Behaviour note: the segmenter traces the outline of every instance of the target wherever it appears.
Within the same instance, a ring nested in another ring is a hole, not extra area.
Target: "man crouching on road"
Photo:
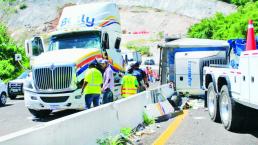
[[[114,87],[114,80],[113,71],[110,65],[109,64],[108,60],[104,59],[105,60],[101,60],[100,62],[102,66],[105,71],[104,72],[104,76],[103,74],[104,80],[102,89],[103,95],[103,104],[110,103],[108,102],[113,102],[113,95],[112,91]]]
[[[89,68],[86,70],[85,75],[84,82],[82,88],[82,92],[80,93],[85,95],[85,100],[87,109],[89,109],[91,107],[92,101],[93,103],[94,107],[99,106],[99,102],[101,91],[101,87],[103,79],[102,76],[101,72],[96,68],[97,66],[97,61],[95,60],[89,64]]]

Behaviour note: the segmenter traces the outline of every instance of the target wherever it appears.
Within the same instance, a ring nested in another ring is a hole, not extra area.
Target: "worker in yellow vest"
[[[134,70],[130,69],[127,72],[127,74],[123,76],[121,83],[122,84],[121,91],[122,97],[125,98],[129,96],[133,95],[137,93],[137,89],[139,85],[136,77],[132,75],[133,71]]]
[[[94,107],[99,106],[99,102],[101,91],[101,86],[103,82],[103,79],[102,74],[97,68],[97,61],[95,60],[89,64],[89,68],[86,70],[85,75],[84,82],[82,88],[82,92],[80,93],[85,95],[85,101],[87,109],[88,109],[91,107],[92,101]]]

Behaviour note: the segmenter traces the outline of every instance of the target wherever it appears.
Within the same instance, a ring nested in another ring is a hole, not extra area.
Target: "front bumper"
[[[21,83],[9,83],[8,86],[8,94],[11,95],[23,95],[24,94],[23,91],[23,84]]]
[[[82,91],[79,89],[72,92],[65,93],[45,94],[38,94],[38,93],[26,90],[24,92],[25,106],[30,109],[39,110],[55,110],[74,109],[80,110],[84,109],[85,105],[85,101],[84,96],[81,96],[80,92]]]

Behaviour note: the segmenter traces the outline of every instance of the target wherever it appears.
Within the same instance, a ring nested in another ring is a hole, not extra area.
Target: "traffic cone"
[[[253,25],[253,21],[251,20],[249,20],[248,25],[247,39],[246,46],[246,51],[252,50],[256,50],[256,46],[255,35]]]

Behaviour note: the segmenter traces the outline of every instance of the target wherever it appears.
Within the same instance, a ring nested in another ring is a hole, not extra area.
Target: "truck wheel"
[[[49,110],[40,110],[28,109],[31,114],[38,118],[44,118],[48,116],[49,116],[49,114],[53,111]]]
[[[1,106],[5,105],[7,100],[7,96],[6,93],[2,93],[0,96],[0,106]]]
[[[221,120],[225,128],[226,129],[231,131],[236,130],[239,125],[241,125],[241,119],[242,107],[233,100],[230,96],[229,91],[227,85],[223,85],[221,91],[221,95],[219,99],[220,112]]]
[[[17,96],[15,95],[9,95],[9,98],[12,100],[16,99]]]
[[[213,82],[211,82],[208,87],[207,96],[207,102],[208,110],[211,120],[215,122],[219,122],[220,121],[220,117],[218,105],[218,101],[214,87]]]

